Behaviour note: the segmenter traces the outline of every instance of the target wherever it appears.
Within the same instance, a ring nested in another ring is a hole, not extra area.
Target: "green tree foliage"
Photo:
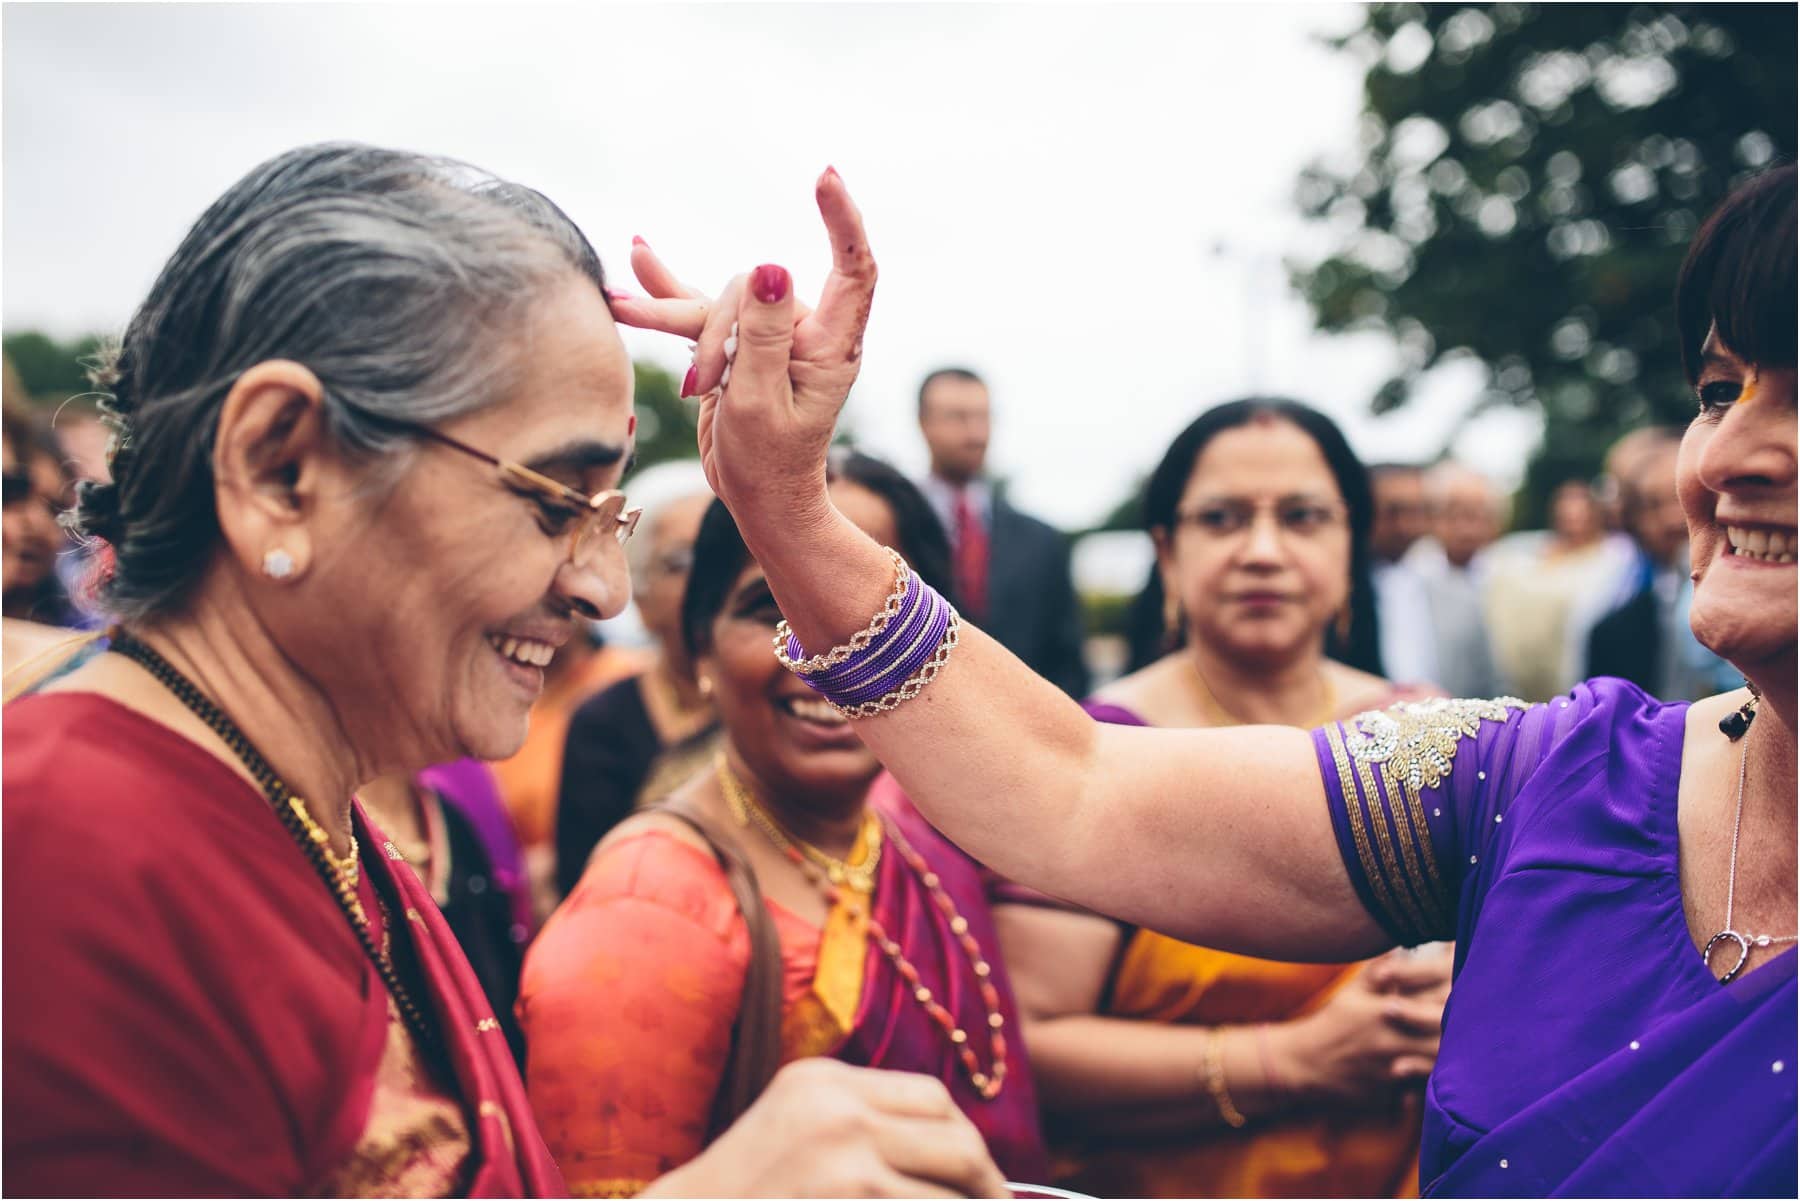
[[[640,360],[633,363],[635,378],[635,405],[638,418],[636,455],[640,468],[675,459],[698,457],[697,436],[697,404],[679,397],[679,381],[669,372],[655,365]]]
[[[1626,428],[1650,422],[1685,422],[1691,414],[1672,321],[1671,292],[1684,249],[1698,225],[1733,185],[1796,148],[1796,8],[1789,4],[1500,4],[1478,7],[1384,3],[1369,6],[1362,27],[1333,44],[1367,62],[1359,164],[1315,164],[1303,173],[1296,192],[1304,213],[1342,232],[1331,257],[1294,275],[1323,329],[1386,328],[1400,341],[1404,367],[1372,400],[1377,413],[1403,405],[1419,374],[1450,354],[1473,354],[1489,368],[1481,405],[1541,405],[1546,419],[1545,444],[1528,472],[1524,498],[1535,511],[1555,480],[1593,473],[1606,446]]]
[[[34,330],[5,335],[2,341],[5,357],[12,365],[26,393],[38,404],[52,405],[89,390],[88,367],[99,353],[101,338],[92,335],[64,342]]]

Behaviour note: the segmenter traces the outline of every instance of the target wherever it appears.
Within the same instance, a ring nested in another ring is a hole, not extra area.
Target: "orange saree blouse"
[[[620,838],[594,856],[580,882],[528,953],[518,1008],[528,1047],[527,1089],[544,1136],[575,1196],[628,1196],[697,1155],[715,1135],[714,1110],[730,1052],[749,956],[748,932],[721,867],[711,855],[659,829]],[[982,1133],[998,1164],[1015,1179],[1043,1180],[1047,1170],[1031,1077],[1021,1049],[1012,1051],[1005,1089],[990,1102],[975,1094],[950,1044],[885,956],[869,948],[865,926],[834,910],[822,929],[765,898],[781,944],[783,1009],[781,1060],[824,1054],[848,1063],[936,1075]],[[926,984],[966,1029],[987,1028],[979,985],[944,911],[896,852],[882,856],[870,904]],[[896,788],[878,786],[871,801],[925,859],[982,947],[998,948],[977,868],[917,815]],[[1007,1030],[1018,1030],[1017,1010],[997,955],[989,956]]]

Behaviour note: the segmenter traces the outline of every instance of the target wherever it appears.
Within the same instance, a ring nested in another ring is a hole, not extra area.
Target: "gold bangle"
[[[872,701],[849,707],[840,706],[833,702],[828,702],[841,715],[852,720],[870,717],[893,710],[915,697],[935,678],[947,661],[951,651],[958,645],[960,634],[960,615],[952,608],[945,633],[935,652],[920,669],[893,691]]]
[[[847,660],[854,654],[864,649],[883,632],[888,624],[898,613],[907,592],[911,571],[903,557],[891,548],[887,548],[896,568],[895,584],[884,605],[865,629],[853,635],[849,641],[822,654],[798,661],[790,659],[786,645],[792,634],[791,628],[785,618],[778,623],[773,639],[775,655],[784,667],[801,676],[816,675]]]
[[[1235,1106],[1227,1088],[1220,1049],[1222,1031],[1215,1026],[1209,1032],[1204,1047],[1204,1062],[1203,1079],[1222,1118],[1228,1125],[1235,1129],[1244,1127],[1248,1120]]]

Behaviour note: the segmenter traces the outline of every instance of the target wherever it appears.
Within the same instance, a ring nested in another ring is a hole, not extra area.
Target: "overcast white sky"
[[[992,466],[1013,480],[1014,500],[1065,526],[1096,521],[1156,462],[1169,437],[1203,408],[1254,388],[1293,395],[1332,412],[1368,459],[1411,459],[1434,452],[1472,397],[1477,374],[1448,367],[1403,416],[1373,422],[1364,404],[1394,360],[1381,336],[1322,339],[1286,286],[1281,258],[1317,252],[1290,199],[1295,173],[1311,158],[1353,149],[1361,70],[1315,40],[1357,22],[1351,4],[1084,5],[692,4],[585,6],[11,4],[4,6],[4,218],[0,284],[6,330],[40,327],[59,334],[118,329],[200,209],[254,163],[299,143],[344,137],[454,155],[545,190],[582,225],[621,284],[631,236],[641,233],[690,280],[710,287],[762,260],[789,264],[804,295],[815,292],[829,261],[810,193],[817,171],[835,164],[861,204],[883,273],[862,376],[848,413],[862,444],[912,471],[925,465],[913,412],[918,377],[943,362],[970,364],[990,379],[998,412]],[[1458,451],[1509,484],[1536,436],[1531,419],[1503,414],[1464,433]],[[652,335],[628,335],[634,353],[685,370],[679,346]]]

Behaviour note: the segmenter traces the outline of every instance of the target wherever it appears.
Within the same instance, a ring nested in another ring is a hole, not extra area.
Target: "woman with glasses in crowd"
[[[1138,729],[1096,722],[980,632],[963,626],[857,730],[929,818],[974,856],[1020,883],[1184,940],[1261,957],[1340,962],[1404,944],[1454,939],[1457,972],[1425,1101],[1421,1185],[1432,1195],[1792,1195],[1796,1189],[1796,665],[1795,168],[1790,164],[1743,185],[1699,229],[1676,286],[1676,334],[1699,408],[1684,437],[1678,476],[1696,582],[1690,619],[1698,639],[1746,675],[1747,688],[1690,704],[1664,704],[1617,680],[1590,681],[1543,705],[1507,699],[1410,702],[1306,731],[1271,725],[1225,730]],[[834,508],[823,478],[826,447],[858,369],[877,271],[854,209],[825,205],[837,265],[816,310],[797,306],[787,270],[764,263],[711,301],[679,286],[643,247],[633,253],[651,297],[618,306],[621,319],[695,339],[703,458],[792,629],[785,654],[824,697],[841,695],[850,675],[911,665],[885,617],[900,578],[886,552]],[[1070,288],[1060,318],[1074,323],[1092,296]],[[1193,1092],[1216,1091],[1215,1058]]]
[[[713,498],[697,462],[683,461],[655,465],[633,479],[633,495],[644,499],[642,530],[630,549],[633,591],[639,617],[655,643],[648,667],[586,699],[571,717],[563,749],[558,800],[555,813],[556,889],[559,899],[574,889],[596,844],[635,809],[660,799],[709,764],[716,742],[717,723],[710,700],[702,694],[681,631],[681,601],[692,564],[694,541],[702,518]]]
[[[593,248],[566,216],[540,194],[445,160],[341,143],[296,149],[255,168],[198,218],[129,324],[106,377],[119,442],[109,484],[82,487],[76,524],[109,545],[115,567],[100,596],[117,620],[109,651],[5,710],[4,1154],[9,1188],[23,1194],[560,1195],[563,1179],[539,1136],[501,1028],[429,893],[352,798],[365,780],[462,758],[501,759],[518,747],[546,664],[580,620],[617,614],[628,586],[623,546],[638,518],[616,486],[633,452],[632,375]],[[993,1192],[1000,1180],[941,1085],[826,1065],[786,1073],[719,1144],[662,1187],[704,1194],[888,1187]]]
[[[847,718],[783,670],[769,650],[781,617],[725,506],[713,502],[699,531],[680,617],[686,649],[722,723],[723,743],[711,768],[676,793],[673,808],[693,815],[747,865],[756,885],[752,911],[740,911],[728,869],[695,826],[655,807],[628,819],[603,841],[576,887],[529,952],[519,1008],[530,1051],[527,1078],[541,1129],[575,1191],[584,1195],[629,1195],[693,1158],[718,1134],[770,1066],[816,1055],[940,1079],[1010,1179],[1043,1180],[1045,1164],[1031,1077],[1015,1034],[1017,1017],[976,865],[923,822],[897,791],[876,785],[880,767]],[[851,453],[834,459],[829,485],[835,504],[874,539],[896,548],[919,577],[942,587],[950,577],[948,541],[924,494],[886,463]],[[761,1012],[753,978],[760,969],[779,982],[779,1012]],[[761,1065],[735,1058],[763,1039]],[[761,950],[758,931],[771,929],[775,944]]]
[[[1058,1183],[1103,1196],[1390,1196],[1415,1189],[1419,1122],[1417,1086],[1432,1066],[1450,970],[1449,954],[1393,952],[1370,963],[1286,964],[1191,944],[1058,904],[1028,890],[1002,885],[996,897],[996,921],[1027,1012],[1027,1034],[1058,1149]],[[1369,566],[1370,488],[1364,469],[1330,418],[1294,401],[1257,397],[1212,408],[1177,435],[1144,489],[1144,522],[1158,552],[1149,603],[1163,612],[1167,654],[1102,690],[1086,707],[1097,719],[1124,725],[1192,728],[1268,724],[1308,727],[1425,694],[1351,666],[1376,658]]]

